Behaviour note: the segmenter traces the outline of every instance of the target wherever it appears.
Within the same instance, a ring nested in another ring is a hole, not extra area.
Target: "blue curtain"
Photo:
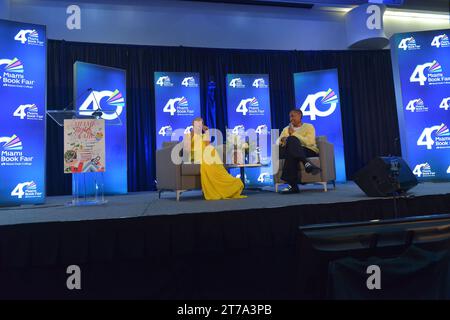
[[[77,60],[120,68],[127,69],[128,169],[129,191],[155,190],[155,121],[153,71],[199,72],[201,77],[201,109],[208,126],[224,130],[227,122],[226,109],[226,87],[225,78],[227,73],[266,73],[270,76],[271,112],[273,128],[280,128],[288,124],[288,111],[294,107],[293,73],[322,69],[335,68],[339,70],[340,93],[347,174],[349,178],[375,156],[401,153],[395,139],[399,136],[390,55],[388,50],[362,51],[273,51],[143,46],[79,43],[52,40],[48,41],[48,109],[63,108],[73,100],[73,63]],[[47,195],[71,194],[71,175],[64,175],[62,167],[62,129],[48,120],[47,139]],[[213,79],[216,85],[213,100],[208,83]]]
[[[215,128],[217,127],[216,118],[216,100],[215,93],[216,85],[214,81],[209,81],[208,83],[208,87],[206,105],[206,118],[205,120],[210,128]]]

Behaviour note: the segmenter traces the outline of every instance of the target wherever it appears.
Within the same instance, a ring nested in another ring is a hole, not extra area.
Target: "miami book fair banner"
[[[177,130],[183,129],[186,133],[190,131],[193,119],[201,116],[200,99],[200,78],[199,73],[173,72],[155,72],[154,77],[156,129],[156,137],[157,149],[162,148],[164,142],[169,142],[172,138],[172,134]]]
[[[103,175],[104,193],[109,195],[120,194],[126,194],[128,190],[127,185],[127,130],[126,107],[126,71],[120,69],[77,61],[74,65],[74,99],[76,107],[80,114],[85,116],[96,115],[100,119],[105,120],[104,140],[106,152],[102,164],[105,168]],[[95,170],[87,170],[93,173],[82,173],[86,175],[86,192],[93,195],[95,185],[94,180],[96,177]],[[83,190],[79,189],[81,194]]]
[[[252,163],[261,162],[261,167],[245,169],[245,183],[249,186],[269,186],[273,185],[273,178],[271,156],[271,138],[270,134],[271,128],[269,78],[268,74],[227,74],[226,78],[227,88],[226,92],[227,98],[227,113],[228,117],[227,128],[228,133],[226,138],[227,154],[227,162],[248,163]],[[245,143],[249,150],[243,154],[248,154],[248,159],[240,159],[228,154],[234,150],[227,150],[232,146],[232,142],[240,147]],[[235,176],[239,176],[239,169],[231,169],[230,173]],[[245,137],[248,133],[248,139]]]
[[[31,204],[40,204],[45,202],[45,162],[46,116],[46,30],[45,26],[0,20],[0,104],[1,108],[0,119],[0,206]]]
[[[449,39],[450,29],[431,31],[396,34],[391,39],[391,52],[396,94],[402,155],[420,181],[450,181],[450,175],[450,43]]]
[[[346,177],[345,160],[342,127],[342,122],[339,95],[339,86],[337,69],[328,69],[309,72],[297,73],[294,74],[295,103],[297,108],[302,110],[303,114],[303,121],[312,124],[315,128],[316,132],[316,136],[326,136],[328,141],[334,145],[335,154],[336,176],[337,182],[346,182]]]

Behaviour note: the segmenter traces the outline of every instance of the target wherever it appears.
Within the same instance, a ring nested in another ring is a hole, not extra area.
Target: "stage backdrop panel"
[[[426,181],[450,181],[450,133],[449,129],[450,121],[450,29],[443,30],[397,34],[392,37],[391,44],[392,63],[396,90],[397,106],[402,154],[419,180]]]
[[[45,26],[0,20],[0,102],[1,106],[0,119],[0,206],[5,205],[38,204],[45,202],[45,155],[46,123],[46,30]]]
[[[247,130],[252,129],[256,131],[258,142],[250,142],[261,146],[263,141],[267,142],[266,148],[267,152],[261,157],[261,163],[265,164],[260,168],[245,169],[245,179],[246,185],[256,187],[273,185],[273,181],[271,157],[271,135],[270,137],[271,126],[269,76],[266,74],[227,74],[226,80],[227,86],[227,113],[228,117],[227,128],[237,134],[241,130]],[[231,172],[234,176],[238,176],[240,170],[232,169]],[[226,133],[224,133],[224,139],[226,139]],[[266,135],[263,139],[262,135]]]
[[[104,193],[110,195],[127,193],[127,130],[126,107],[126,72],[125,70],[77,61],[74,65],[74,97],[77,110],[81,111],[85,114],[91,114],[97,110],[102,109],[102,114],[101,118],[105,120],[106,168],[104,175]],[[92,193],[95,184],[88,180],[86,184],[88,193]],[[95,174],[84,173],[91,179],[95,179]],[[119,118],[121,125],[117,125],[119,122]]]
[[[326,136],[329,142],[334,145],[336,170],[336,181],[341,182],[346,182],[346,175],[344,149],[342,126],[341,112],[339,96],[339,86],[337,69],[331,69],[299,73],[294,74],[295,99],[297,108],[303,110],[303,121],[314,125],[316,132],[316,136]]]
[[[154,77],[156,117],[156,135],[157,149],[162,148],[163,142],[170,141],[173,132],[178,129],[182,129],[187,132],[191,128],[193,119],[201,116],[200,99],[200,78],[198,73],[172,72],[155,72]]]

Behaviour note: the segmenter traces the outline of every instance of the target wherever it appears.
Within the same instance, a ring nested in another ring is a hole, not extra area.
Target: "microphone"
[[[93,116],[98,119],[102,117],[103,114],[104,113],[99,110],[97,110],[93,112],[92,115]]]
[[[73,104],[78,101],[79,98],[83,95],[84,95],[88,92],[93,91],[93,88],[89,88],[87,89],[78,95],[75,99],[76,100],[71,101],[63,110],[63,111],[67,111],[67,110],[69,107],[73,107]]]

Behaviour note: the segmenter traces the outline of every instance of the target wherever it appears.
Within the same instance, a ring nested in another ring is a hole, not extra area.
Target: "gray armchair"
[[[176,200],[179,201],[181,193],[188,190],[201,189],[200,168],[200,164],[186,164],[184,163],[175,165],[171,159],[171,154],[173,149],[177,144],[177,142],[169,142],[163,144],[163,148],[156,151],[156,166],[157,188],[160,196],[163,191],[176,191]]]
[[[315,165],[321,168],[321,172],[316,175],[309,174],[305,172],[304,164],[299,163],[299,177],[298,184],[317,183],[322,184],[325,192],[328,190],[327,185],[330,181],[335,188],[336,171],[335,167],[334,146],[329,142],[325,136],[316,136],[316,142],[319,149],[319,156],[317,157],[307,158]],[[273,159],[273,161],[279,161],[279,167],[278,172],[274,174],[275,191],[278,192],[279,185],[287,183],[280,179],[281,178],[284,161],[283,159]],[[274,144],[273,148],[278,147]]]

